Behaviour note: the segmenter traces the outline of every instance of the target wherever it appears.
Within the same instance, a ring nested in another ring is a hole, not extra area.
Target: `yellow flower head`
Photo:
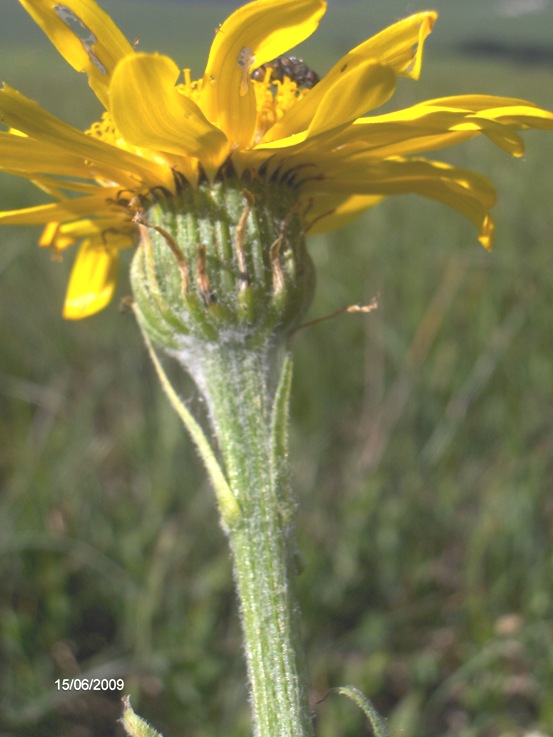
[[[214,181],[230,166],[236,175],[270,179],[295,189],[304,209],[304,230],[309,233],[333,229],[390,194],[415,193],[444,202],[470,219],[477,226],[481,243],[490,248],[494,227],[489,212],[496,195],[492,184],[479,174],[411,155],[455,144],[482,133],[514,156],[521,156],[524,147],[517,131],[532,128],[553,129],[553,115],[526,101],[481,95],[468,95],[430,100],[393,113],[364,117],[392,97],[398,76],[419,77],[424,43],[438,16],[433,12],[420,12],[389,27],[343,56],[319,82],[298,69],[299,61],[279,58],[314,32],[327,7],[324,0],[255,0],[237,10],[217,30],[202,80],[194,81],[168,56],[137,52],[94,0],[19,0],[72,67],[87,74],[90,85],[107,112],[84,133],[57,119],[5,83],[0,92],[0,118],[8,129],[0,133],[0,170],[27,178],[57,199],[52,204],[0,213],[0,224],[46,223],[40,243],[59,251],[80,242],[65,301],[64,316],[77,319],[98,312],[110,301],[115,287],[119,250],[137,241],[136,211],[144,197],[158,189],[174,193],[185,183],[193,187],[200,181]]]

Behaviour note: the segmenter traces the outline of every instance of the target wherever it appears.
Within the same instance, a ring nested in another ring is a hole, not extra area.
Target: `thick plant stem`
[[[301,640],[299,614],[293,591],[292,580],[295,573],[295,555],[293,533],[293,504],[288,483],[286,443],[281,440],[287,412],[287,391],[274,375],[276,362],[286,374],[288,363],[275,360],[276,351],[269,344],[251,349],[242,344],[227,343],[205,352],[192,371],[206,398],[229,485],[240,507],[239,519],[227,526],[233,557],[234,570],[244,636],[255,736],[260,737],[309,737],[313,734]]]

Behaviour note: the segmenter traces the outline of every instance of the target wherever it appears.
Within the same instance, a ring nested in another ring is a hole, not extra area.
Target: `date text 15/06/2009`
[[[53,683],[58,691],[120,691],[124,689],[124,680],[121,678],[65,678],[58,679]]]

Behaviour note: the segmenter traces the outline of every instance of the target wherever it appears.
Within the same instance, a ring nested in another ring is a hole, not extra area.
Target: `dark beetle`
[[[309,68],[301,58],[283,55],[255,69],[251,74],[251,78],[257,81],[264,81],[266,70],[271,69],[271,81],[277,81],[282,82],[286,76],[295,83],[299,87],[303,87],[309,89],[316,85],[319,81],[319,77],[316,72]]]

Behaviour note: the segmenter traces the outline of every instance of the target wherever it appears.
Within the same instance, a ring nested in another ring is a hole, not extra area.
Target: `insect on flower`
[[[296,83],[298,87],[303,87],[309,89],[313,88],[320,80],[319,76],[314,70],[310,69],[303,59],[293,56],[281,55],[275,59],[260,66],[251,73],[251,78],[257,81],[264,81],[267,70],[271,70],[271,80],[276,81],[283,82],[285,77]]]

